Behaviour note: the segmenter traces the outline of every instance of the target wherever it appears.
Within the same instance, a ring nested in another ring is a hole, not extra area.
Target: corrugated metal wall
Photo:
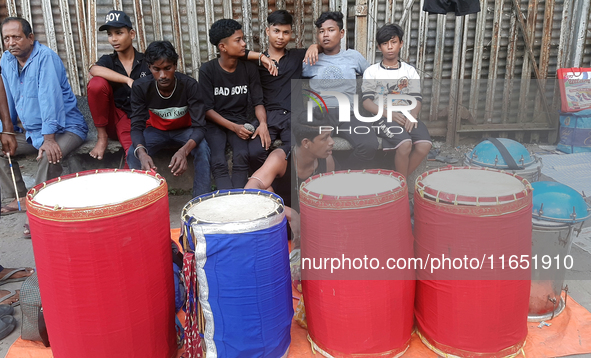
[[[430,15],[421,11],[424,0],[211,0],[0,0],[0,16],[19,15],[31,20],[37,39],[55,50],[64,60],[73,89],[78,94],[85,94],[87,68],[101,55],[112,51],[104,34],[97,31],[107,12],[112,8],[122,9],[130,15],[138,33],[136,47],[142,52],[151,41],[162,39],[171,40],[181,55],[179,70],[195,76],[200,63],[215,57],[214,48],[208,43],[207,30],[216,19],[231,17],[243,23],[248,47],[257,50],[264,48],[264,22],[267,14],[278,8],[285,8],[296,16],[294,47],[308,46],[315,41],[314,19],[324,10],[342,10],[346,15],[348,33],[342,44],[358,49],[373,63],[381,57],[375,46],[375,30],[387,22],[400,23],[405,30],[402,58],[415,66],[423,78],[424,101],[421,116],[434,136],[445,136],[450,143],[457,143],[461,133],[495,133],[501,136],[512,136],[521,140],[535,140],[548,134],[551,141],[555,138],[558,102],[555,81],[529,81],[530,78],[554,79],[557,67],[588,66],[591,61],[590,8],[588,0],[480,0],[482,11],[477,14],[459,17],[452,15]]]

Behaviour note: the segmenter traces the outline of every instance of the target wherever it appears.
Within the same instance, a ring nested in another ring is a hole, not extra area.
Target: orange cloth
[[[559,357],[576,354],[584,354],[591,353],[591,313],[569,296],[566,307],[562,313],[551,321],[552,325],[549,327],[537,328],[539,323],[528,323],[528,335],[524,349],[526,357],[544,358],[549,357]],[[54,358],[50,348],[45,348],[42,343],[22,340],[20,337],[9,349],[6,358]],[[291,331],[292,341],[288,358],[318,358],[323,357],[318,353],[313,355],[307,337],[307,331],[299,326],[296,322],[292,321]],[[413,334],[411,340],[410,347],[404,355],[403,358],[411,358],[438,357],[431,351],[422,343],[417,335]],[[172,240],[178,243],[180,229],[173,229],[171,232]],[[292,289],[294,297],[300,297],[300,293]],[[294,298],[294,310],[300,300]],[[178,352],[177,357],[181,357],[182,350]]]

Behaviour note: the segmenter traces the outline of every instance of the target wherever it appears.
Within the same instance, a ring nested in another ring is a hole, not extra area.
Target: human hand
[[[245,140],[249,139],[252,134],[253,133],[249,131],[243,126],[245,125],[235,124],[234,123],[233,130],[238,136],[240,138],[244,140]]]
[[[183,149],[181,148],[174,154],[168,167],[171,168],[171,173],[175,176],[179,176],[183,174],[186,170],[188,165],[186,157],[186,155]]]
[[[127,81],[127,85],[131,88],[134,82],[135,81],[131,78],[130,77]]]
[[[139,158],[141,165],[141,170],[145,170],[147,171],[152,170],[156,171],[158,169],[157,168],[154,163],[152,158],[148,155],[144,147],[143,151],[141,148],[138,152],[139,154]]]
[[[10,134],[3,134],[1,135],[0,136],[0,140],[2,144],[2,149],[5,154],[9,154],[14,157],[16,150],[18,146],[15,136]]]
[[[401,113],[397,112],[393,112],[392,115],[392,121],[403,127],[405,126],[407,118]]]
[[[310,65],[314,65],[318,60],[318,46],[316,45],[311,45],[307,50],[303,62]]]
[[[39,161],[43,156],[43,152],[45,152],[47,158],[50,164],[54,164],[59,163],[62,158],[62,154],[61,149],[55,139],[46,137],[43,143],[39,149],[37,160]]]
[[[271,140],[270,137],[266,123],[261,123],[256,130],[250,139],[254,139],[258,136],[256,135],[260,136],[261,142],[263,147],[267,150],[268,150],[271,144]]]
[[[418,122],[415,122],[411,121],[407,118],[404,119],[406,119],[406,123],[405,123],[404,127],[408,133],[411,133],[412,129],[417,128],[418,124]]]
[[[278,74],[278,69],[274,62],[271,59],[264,55],[262,55],[261,58],[261,62],[263,65],[269,72],[272,76],[277,76]]]

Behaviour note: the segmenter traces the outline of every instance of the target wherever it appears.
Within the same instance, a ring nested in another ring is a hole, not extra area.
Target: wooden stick
[[[21,211],[21,206],[16,182],[13,168],[10,156],[10,153],[6,153],[8,158],[13,182],[15,191],[16,198],[18,206],[18,210]]]

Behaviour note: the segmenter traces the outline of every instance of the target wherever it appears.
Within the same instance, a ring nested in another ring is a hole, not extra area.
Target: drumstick
[[[9,165],[11,172],[13,182],[18,206],[18,210],[21,211],[21,206],[16,182],[13,168],[10,156],[10,153],[7,153],[7,156],[9,161]]]

